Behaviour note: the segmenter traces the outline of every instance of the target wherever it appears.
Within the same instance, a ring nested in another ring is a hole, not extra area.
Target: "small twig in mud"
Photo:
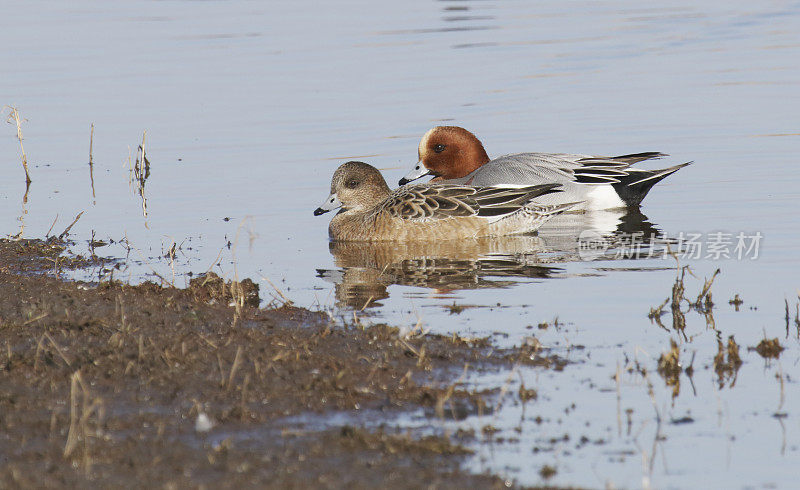
[[[523,412],[525,403],[529,400],[536,400],[538,397],[538,393],[536,389],[532,388],[526,388],[523,377],[521,371],[518,370],[517,373],[520,380],[520,386],[518,390],[518,396],[520,400],[523,404]]]
[[[142,142],[137,149],[136,160],[131,169],[137,185],[138,193],[142,200],[142,210],[145,221],[148,217],[147,206],[147,200],[145,194],[145,184],[150,175],[150,163],[146,156],[145,144],[146,138],[146,131],[143,132]],[[130,168],[130,148],[128,163]],[[147,222],[145,222],[145,226],[148,227]]]
[[[138,351],[137,359],[140,363],[144,358],[144,343],[143,336],[141,333],[138,338],[137,347],[137,353]]]
[[[405,339],[418,338],[423,337],[428,333],[423,327],[423,322],[421,317],[418,317],[417,323],[406,332],[402,334],[402,338]]]
[[[685,274],[688,269],[688,266],[684,266],[679,268],[675,283],[673,285],[671,298],[672,302],[671,306],[673,310],[677,308],[679,309],[681,301],[685,299],[684,294],[685,290],[684,283]]]
[[[50,233],[55,225],[59,217],[58,212],[53,222],[47,232],[45,236],[46,240],[48,237],[49,239]]]
[[[58,354],[66,364],[67,366],[71,367],[71,363],[62,350],[55,341],[49,334],[46,333],[42,336],[47,339],[54,348]]]
[[[716,327],[713,312],[714,305],[711,294],[711,290],[714,280],[721,270],[717,269],[711,277],[705,280],[702,288],[694,302],[686,298],[684,281],[687,272],[693,277],[697,277],[689,266],[680,266],[678,256],[672,253],[676,261],[676,278],[672,288],[671,295],[659,307],[651,308],[648,314],[649,319],[663,329],[669,331],[659,318],[665,314],[664,307],[671,302],[670,307],[672,314],[672,329],[681,334],[685,340],[689,340],[685,332],[686,324],[686,314],[693,310],[704,315],[707,329],[715,331],[719,337],[720,333]],[[684,300],[688,305],[688,311],[682,311],[680,305]]]
[[[419,358],[420,356],[420,352],[405,340],[401,338],[399,338],[400,343],[410,352],[416,357]]]
[[[666,330],[669,330],[660,322],[660,317],[666,313],[664,310],[665,306],[669,303],[670,299],[668,296],[659,306],[655,307],[651,307],[648,317],[652,322],[656,322],[660,326]]]
[[[9,113],[7,119],[8,124],[13,122],[16,124],[17,136],[20,147],[22,164],[26,175],[26,185],[29,186],[32,181],[30,177],[27,159],[23,144],[23,135],[21,127],[22,122],[17,108],[12,106],[5,106],[6,109],[9,109]]]
[[[240,233],[243,227],[251,218],[250,216],[246,216],[238,225],[231,252],[234,275],[230,285],[231,294],[234,304],[234,315],[232,323],[235,327],[242,315],[243,309],[245,302],[245,294],[238,277],[238,267],[236,255]]]
[[[725,383],[729,380],[729,387],[734,388],[738,375],[738,371],[743,363],[739,353],[739,345],[736,343],[733,335],[728,337],[727,348],[720,339],[717,339],[718,345],[718,351],[713,360],[714,369],[718,377],[718,384],[720,389],[724,387]]]
[[[240,420],[243,421],[246,419],[247,408],[246,400],[247,402],[247,391],[250,380],[250,373],[246,373],[244,378],[242,386],[241,395]]]
[[[241,359],[242,355],[242,347],[238,345],[237,349],[232,366],[231,367],[228,379],[226,388],[230,389],[233,384],[233,382],[236,372],[241,365],[242,361]]]
[[[150,174],[150,162],[147,160],[145,147],[146,135],[146,130],[145,130],[142,137],[142,141],[137,150],[136,160],[133,168],[136,179],[138,181],[140,189],[143,189],[147,179]]]
[[[259,272],[259,276],[270,285],[281,298],[285,305],[292,305],[293,301],[291,300],[278,288],[266,277]],[[362,309],[358,311],[363,311],[364,307]],[[220,253],[223,251],[221,249]]]
[[[177,244],[173,239],[171,245],[167,251],[164,255],[169,261],[171,271],[172,275],[172,284],[175,285],[175,266],[176,250]],[[163,253],[163,247],[162,250]]]
[[[714,306],[710,299],[710,293],[711,287],[716,276],[720,273],[720,269],[717,269],[714,273],[710,279],[705,280],[703,288],[699,294],[696,301],[693,306],[697,309],[702,308],[705,306]]]
[[[417,363],[417,367],[422,368],[424,369],[426,364],[426,352],[425,345],[422,345],[419,351]]]
[[[90,135],[89,156],[89,165],[92,166],[93,164],[93,154],[92,156],[93,148],[93,141],[94,125],[92,122],[91,126]]]
[[[72,227],[75,225],[80,218],[84,213],[82,210],[75,218],[69,226],[60,234],[58,238],[59,240],[63,240],[65,236],[67,236]]]
[[[96,197],[94,184],[93,173],[93,141],[94,125],[92,122],[91,127],[90,135],[89,156],[90,182],[92,191],[93,200]]]
[[[453,395],[456,386],[462,384],[466,379],[469,367],[469,363],[465,363],[463,372],[459,379],[457,380],[448,387],[444,394],[440,394],[437,398],[435,408],[435,412],[438,418],[444,420],[444,407],[447,402]],[[410,380],[411,370],[407,374]],[[454,419],[455,417],[455,413],[453,413]]]
[[[21,325],[25,326],[48,316],[50,314],[46,313],[42,313],[42,314],[28,320]]]
[[[34,369],[37,369],[39,362],[39,356],[41,351],[45,350],[44,342],[47,340],[55,350],[56,352],[62,359],[68,367],[71,367],[71,363],[62,350],[55,341],[48,333],[44,333],[38,342],[35,354],[34,361]],[[35,319],[40,319],[49,315],[45,313]]]
[[[19,232],[15,235],[9,235],[9,238],[13,240],[20,240],[24,236],[25,224],[25,217],[27,214],[26,204],[27,202],[27,189],[25,195],[23,199],[21,215],[17,219],[20,223],[20,228]]]
[[[657,368],[658,373],[662,376],[667,386],[672,387],[672,396],[673,400],[680,394],[680,376],[682,369],[680,362],[680,351],[677,344],[674,339],[670,339],[670,349],[659,357]]]
[[[784,375],[781,363],[778,362],[779,371],[777,375],[780,383],[780,391],[779,404],[777,409],[777,413],[780,413],[781,409],[782,409],[785,402],[785,388]]]
[[[81,462],[84,472],[88,473],[91,465],[90,448],[90,438],[97,437],[98,428],[104,416],[103,401],[99,397],[93,398],[89,392],[79,370],[73,373],[71,377],[70,400],[70,424],[67,439],[63,453],[64,458],[70,458],[78,447],[82,445],[83,451]],[[90,419],[95,416],[95,428],[90,427]]]
[[[123,299],[121,295],[118,295],[116,299],[115,306],[115,313],[120,316],[120,330],[127,333],[128,332],[127,319],[125,307]]]
[[[219,260],[224,249],[224,247],[222,247],[219,252],[217,256],[214,260],[209,267],[202,275],[206,277],[205,281],[204,281],[203,285],[209,280],[210,280],[209,272],[214,268],[214,266],[218,264]]]

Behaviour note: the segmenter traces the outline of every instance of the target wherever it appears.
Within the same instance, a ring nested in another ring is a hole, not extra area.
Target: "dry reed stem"
[[[84,213],[82,210],[75,218],[67,228],[59,235],[58,239],[61,240],[66,236],[67,236],[72,227],[74,226]]]
[[[242,316],[243,309],[245,304],[246,296],[238,277],[238,266],[236,256],[241,231],[245,224],[253,218],[247,215],[238,225],[236,233],[231,250],[231,256],[233,265],[234,275],[230,287],[231,294],[234,304],[234,316],[232,322],[232,326],[236,326],[239,320]]]
[[[469,363],[465,363],[464,368],[460,377],[456,381],[449,385],[445,393],[438,396],[435,406],[435,412],[438,418],[440,418],[443,422],[445,413],[444,410],[444,406],[454,393],[456,386],[463,384],[466,380],[469,368]],[[451,407],[451,411],[454,419],[456,419],[455,412],[455,407]],[[406,376],[410,377],[411,370],[409,371]]]
[[[90,137],[89,154],[89,158],[90,182],[92,191],[92,195],[93,199],[96,199],[96,196],[93,175],[93,141],[94,125],[92,122],[91,126]]]
[[[25,172],[26,180],[26,188],[22,203],[22,212],[18,220],[21,223],[19,232],[17,234],[9,237],[15,240],[21,239],[24,233],[25,225],[24,219],[27,212],[26,205],[28,201],[28,196],[31,182],[27,161],[27,157],[24,149],[23,140],[23,135],[21,127],[22,123],[17,108],[10,106],[4,106],[4,110],[9,109],[7,120],[8,123],[15,123],[17,131],[17,136],[20,147],[22,164]]]
[[[92,398],[87,386],[78,370],[71,375],[70,400],[70,424],[68,434],[63,453],[63,458],[70,458],[81,445],[83,447],[81,462],[84,472],[88,473],[91,465],[89,438],[96,437],[98,428],[104,414],[102,399],[98,397]],[[94,429],[90,425],[90,418],[95,417]]]
[[[704,297],[709,293],[714,280],[719,273],[720,273],[720,269],[717,269],[714,273],[710,279],[705,280],[703,288],[698,297],[695,304],[699,305]]]
[[[233,381],[236,373],[242,362],[242,347],[238,345],[237,349],[232,366],[231,367],[227,383],[227,389],[230,389],[233,384]]]
[[[93,154],[92,156],[93,150],[93,141],[94,125],[92,122],[91,126],[90,135],[89,156],[89,165],[92,166],[93,164]]]
[[[48,333],[44,333],[43,338],[47,339],[54,348],[58,354],[66,364],[69,367],[71,367],[71,363],[62,350],[55,341]]]
[[[22,325],[25,326],[29,324],[39,320],[48,316],[50,314],[46,313],[44,313],[36,317],[30,319],[24,322]]]
[[[292,305],[293,301],[291,300],[277,287],[266,277],[259,273],[259,276],[271,286],[280,297],[285,305]],[[362,309],[358,311],[363,311],[363,307]],[[272,298],[275,298],[274,294]]]
[[[146,129],[143,133],[141,144],[137,147],[136,162],[130,167],[130,148],[129,151],[129,166],[131,169],[137,183],[137,188],[139,196],[142,198],[142,209],[143,215],[146,221],[148,217],[147,206],[147,201],[144,190],[146,182],[150,174],[150,163],[146,156],[146,150],[145,146],[146,140]],[[145,221],[145,226],[145,227],[149,229],[149,224]]]
[[[32,181],[30,177],[26,155],[23,143],[23,134],[21,126],[22,122],[17,108],[12,106],[5,106],[4,109],[9,109],[9,113],[6,121],[10,123],[13,121],[16,125],[18,139],[20,147],[22,164],[26,175],[26,185],[29,186]]]
[[[59,215],[58,212],[53,222],[47,232],[45,236],[45,238],[49,238],[50,234],[50,233],[53,229],[58,219]]]
[[[246,373],[244,378],[241,393],[240,421],[245,421],[246,417],[247,409],[246,411],[247,403],[246,405],[247,397],[247,392],[248,386],[250,382],[250,373]],[[257,364],[254,363],[256,367],[257,369]]]
[[[166,254],[166,258],[168,258],[172,275],[172,284],[175,285],[175,265],[176,251],[177,243],[173,240],[171,240],[171,245],[168,249]],[[163,247],[162,250],[163,253]]]

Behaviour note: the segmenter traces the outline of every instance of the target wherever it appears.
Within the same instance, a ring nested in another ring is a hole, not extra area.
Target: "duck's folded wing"
[[[479,188],[471,186],[449,185],[435,185],[402,187],[394,192],[380,207],[380,211],[394,217],[409,220],[431,220],[461,217],[496,217],[513,213],[529,204],[531,200],[541,195],[557,191],[558,183],[516,188],[503,188],[493,187]]]
[[[384,212],[393,217],[409,220],[441,219],[445,218],[477,216],[478,206],[474,198],[477,191],[474,187],[451,185],[439,185],[431,186],[423,185],[421,186],[408,186],[397,189],[380,207],[379,211]]]
[[[560,184],[540,184],[542,185],[513,188],[493,187],[480,188],[474,197],[478,205],[478,210],[477,215],[484,217],[497,217],[513,213],[530,204],[536,197],[555,192],[559,192]]]
[[[620,177],[627,175],[626,169],[632,164],[628,159],[617,160],[611,158],[574,154],[519,153],[499,157],[485,164],[463,179],[464,183],[477,186],[524,186],[548,183],[565,183],[570,182],[591,183],[618,183]]]

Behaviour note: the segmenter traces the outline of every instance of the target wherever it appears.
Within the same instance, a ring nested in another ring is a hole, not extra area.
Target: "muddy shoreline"
[[[461,382],[463,370],[507,370],[520,363],[561,370],[566,362],[535,344],[511,349],[497,349],[490,340],[404,333],[392,326],[335,321],[329,314],[285,305],[275,308],[258,308],[258,288],[251,282],[227,283],[212,274],[196,276],[185,290],[151,283],[132,286],[116,281],[87,283],[64,280],[59,271],[99,264],[113,269],[114,262],[70,255],[58,240],[1,240],[0,251],[0,480],[19,487],[107,486],[124,487],[374,487],[504,487],[510,484],[499,476],[469,473],[461,467],[480,435],[442,432],[436,421],[490,413],[499,388],[475,392]],[[424,431],[401,428],[393,422],[399,414],[422,413],[431,424]],[[535,397],[528,389],[516,394],[523,403]]]

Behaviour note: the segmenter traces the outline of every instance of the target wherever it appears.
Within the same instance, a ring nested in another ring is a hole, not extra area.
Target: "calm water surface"
[[[71,231],[80,251],[90,239],[127,239],[133,249],[114,244],[96,252],[131,257],[125,275],[135,281],[174,274],[162,255],[177,242],[176,284],[184,284],[186,271],[203,272],[218,260],[217,272],[259,279],[267,302],[273,284],[299,305],[324,308],[411,328],[418,323],[429,331],[494,336],[499,343],[518,344],[532,336],[572,362],[561,371],[527,369],[468,379],[475,387],[507,385],[513,394],[521,381],[538,391],[538,399],[521,406],[509,394],[496,414],[443,424],[452,429],[494,426],[514,441],[480,446],[469,467],[494,471],[526,484],[543,483],[539,470],[548,464],[558,471],[548,483],[594,487],[794,487],[800,459],[799,348],[793,318],[786,332],[785,300],[793,313],[798,300],[798,150],[800,146],[800,2],[627,2],[417,1],[378,5],[373,2],[94,2],[81,0],[67,3],[27,2],[5,8],[0,51],[0,104],[16,105],[24,119],[25,146],[34,181],[26,197],[14,126],[0,132],[0,232],[43,237],[51,226],[60,233],[81,210],[85,213]],[[437,124],[459,124],[478,134],[492,157],[518,150],[615,154],[657,150],[673,156],[652,166],[695,161],[655,188],[637,215],[606,214],[550,224],[540,235],[449,246],[328,246],[326,217],[314,218],[311,213],[327,195],[333,169],[350,158],[378,165],[392,186],[416,161],[416,146],[423,132]],[[686,330],[674,332],[671,312],[663,316],[664,330],[647,317],[670,294],[675,275],[673,258],[617,259],[579,260],[577,234],[584,230],[641,232],[660,241],[692,233],[762,234],[757,260],[706,256],[681,260],[698,276],[686,278],[687,297],[694,298],[715,269],[713,327],[700,312],[685,313]],[[674,339],[685,368],[693,358],[694,376],[681,375],[678,394],[657,372],[658,359]],[[741,368],[720,378],[713,366],[719,343],[732,335],[740,346]],[[130,175],[143,132],[151,172],[141,193]],[[765,337],[777,337],[786,349],[778,360],[765,360],[749,349]],[[87,163],[92,122],[94,197]],[[424,417],[408,416],[403,423],[425,426]],[[737,309],[727,302],[737,293],[745,302]]]

